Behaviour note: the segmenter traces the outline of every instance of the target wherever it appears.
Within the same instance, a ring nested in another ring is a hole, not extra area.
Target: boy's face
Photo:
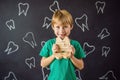
[[[72,29],[72,28],[69,24],[63,25],[62,26],[61,22],[58,22],[54,24],[53,29],[56,36],[62,38],[60,39],[64,39],[64,38],[69,36]]]

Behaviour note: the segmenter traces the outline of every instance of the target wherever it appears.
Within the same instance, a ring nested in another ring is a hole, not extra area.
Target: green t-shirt
[[[48,79],[49,80],[76,80],[75,67],[71,61],[70,59],[64,59],[65,58],[58,60],[59,59],[54,59],[52,63],[48,66],[50,66],[50,73]],[[52,45],[55,44],[56,40],[56,38],[52,39],[51,39],[47,41],[41,50],[39,55],[43,57],[48,57],[52,55]],[[81,58],[85,58],[86,56],[81,46],[78,41],[72,40],[70,40],[70,44],[73,45],[74,49],[75,47],[75,52],[74,56],[79,59]]]

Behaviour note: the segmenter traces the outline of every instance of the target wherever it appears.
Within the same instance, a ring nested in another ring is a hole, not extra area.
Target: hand
[[[60,54],[64,57],[63,58],[67,59],[68,58],[72,58],[70,57],[74,56],[75,52],[75,48],[71,45],[68,47],[68,51],[64,53],[62,53]]]
[[[63,58],[62,53],[55,53],[53,54],[56,59],[62,59]]]
[[[72,55],[72,53],[71,53],[67,52],[69,53],[64,53],[62,54],[63,58],[65,58],[66,59],[71,57]]]
[[[59,52],[60,48],[59,49],[59,45],[55,44],[53,44],[52,49],[53,54]]]
[[[52,49],[54,57],[57,59],[61,59],[62,57],[61,53],[59,53],[60,49],[59,45],[55,44],[54,43]]]
[[[67,52],[72,53],[73,56],[75,53],[75,49],[71,44],[68,48],[69,51]]]

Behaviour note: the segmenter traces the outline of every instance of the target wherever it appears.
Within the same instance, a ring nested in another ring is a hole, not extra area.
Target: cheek
[[[57,35],[58,35],[58,31],[54,30],[54,34]]]
[[[68,33],[70,33],[72,31],[69,29],[65,31]]]

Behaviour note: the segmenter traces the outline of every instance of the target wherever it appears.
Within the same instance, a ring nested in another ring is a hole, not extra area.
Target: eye
[[[68,28],[68,26],[64,26],[64,28]]]
[[[55,27],[58,29],[61,27],[57,26]]]

